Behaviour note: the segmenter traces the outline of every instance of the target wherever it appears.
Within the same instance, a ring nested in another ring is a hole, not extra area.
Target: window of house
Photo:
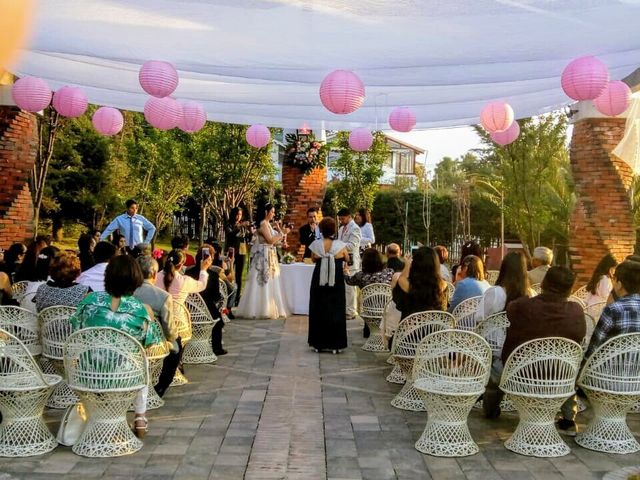
[[[390,152],[384,165],[386,167],[392,168],[392,170],[394,166],[394,162],[396,154],[394,151]]]
[[[398,155],[398,159],[396,172],[399,174],[414,174],[414,165],[413,156],[410,151],[402,151],[397,153]]]

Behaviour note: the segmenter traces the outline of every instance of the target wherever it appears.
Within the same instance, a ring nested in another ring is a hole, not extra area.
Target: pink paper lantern
[[[349,144],[352,150],[359,152],[363,152],[368,151],[371,147],[373,143],[374,139],[372,134],[369,129],[365,128],[356,128],[350,133],[349,138]]]
[[[508,129],[502,132],[491,133],[490,136],[493,141],[499,145],[505,146],[515,141],[518,137],[520,133],[520,128],[518,122],[514,120],[511,125]]]
[[[416,117],[414,113],[410,108],[406,107],[397,107],[392,110],[389,116],[389,124],[393,130],[400,132],[409,132],[415,127],[416,123]]]
[[[246,134],[246,139],[248,143],[252,146],[256,148],[262,148],[269,144],[271,140],[271,134],[268,128],[261,124],[254,124],[247,129]]]
[[[484,107],[480,115],[481,124],[488,132],[492,133],[505,131],[510,127],[514,120],[514,114],[513,110],[509,104],[504,102],[491,102]]]
[[[95,129],[100,133],[107,136],[111,136],[118,133],[123,129],[124,121],[122,114],[119,110],[112,107],[101,107],[93,114],[92,123]]]
[[[187,101],[182,104],[182,114],[179,119],[178,126],[182,131],[189,133],[193,133],[198,131],[203,128],[207,120],[206,112],[201,104],[191,101]]]
[[[351,71],[341,70],[335,70],[325,77],[320,86],[320,99],[325,108],[336,114],[349,114],[361,107],[365,99],[365,87],[363,83],[357,75]]]
[[[575,100],[592,100],[598,97],[603,92],[607,85],[609,80],[609,75],[607,67],[603,62],[592,56],[584,56],[573,60],[566,66],[562,73],[561,80],[561,84],[564,91],[569,97]]]
[[[16,105],[23,110],[36,113],[41,111],[48,107],[51,102],[52,94],[50,87],[44,80],[34,77],[24,77],[17,80],[12,87],[12,98]]]
[[[86,111],[88,107],[88,101],[87,97],[79,87],[65,86],[55,92],[53,96],[53,105],[55,109],[60,115],[71,118],[76,118],[82,116]]]
[[[178,74],[174,66],[168,62],[151,60],[143,64],[139,72],[139,81],[144,91],[153,96],[159,98],[167,97],[175,91],[179,82]]]
[[[182,115],[182,109],[180,104],[174,99],[170,97],[159,98],[151,97],[146,101],[144,108],[144,114],[145,118],[150,125],[161,130],[169,130],[178,126],[178,123]]]
[[[601,95],[596,98],[593,102],[598,111],[608,116],[616,116],[622,114],[628,108],[631,101],[631,96],[632,92],[627,84],[621,81],[613,81],[608,83]]]

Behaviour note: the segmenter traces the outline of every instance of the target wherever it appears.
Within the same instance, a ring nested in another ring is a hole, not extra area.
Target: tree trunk
[[[49,165],[53,155],[54,147],[59,125],[60,115],[50,107],[45,111],[45,115],[40,120],[38,154],[33,168],[32,177],[32,197],[34,208],[34,239],[38,233],[41,206],[46,180]],[[46,130],[47,138],[43,138]]]
[[[205,239],[205,229],[208,222],[208,206],[206,202],[202,202],[200,212],[200,225],[199,240],[201,246],[204,243]]]

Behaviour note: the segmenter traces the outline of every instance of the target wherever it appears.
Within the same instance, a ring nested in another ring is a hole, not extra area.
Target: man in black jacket
[[[308,223],[303,226],[299,229],[300,243],[305,246],[304,258],[311,258],[311,251],[309,247],[316,239],[320,239],[321,237],[319,230],[317,219],[317,208],[309,208],[307,211],[307,217]]]
[[[250,239],[250,223],[248,220],[242,221],[243,211],[241,207],[235,207],[230,211],[229,222],[225,228],[225,232],[226,248],[228,253],[230,248],[234,248],[234,261],[235,279],[237,286],[235,305],[228,305],[229,308],[237,306],[240,298],[242,285],[242,277],[244,270],[245,259],[248,250],[247,243]]]

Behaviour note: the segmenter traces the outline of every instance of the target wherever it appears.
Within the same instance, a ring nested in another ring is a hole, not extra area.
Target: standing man
[[[229,257],[233,255],[228,251],[233,248],[234,263],[235,271],[235,279],[237,286],[235,305],[229,305],[229,308],[238,305],[241,296],[242,278],[244,270],[245,258],[248,252],[247,241],[250,240],[250,223],[248,220],[242,221],[243,211],[241,207],[235,207],[230,211],[229,222],[225,229],[225,233],[226,247]]]
[[[347,246],[347,250],[350,255],[350,260],[348,263],[350,267],[350,271],[354,273],[360,270],[360,253],[359,253],[361,237],[361,232],[360,228],[353,219],[349,209],[343,208],[337,214],[341,227],[338,234],[338,239],[344,242]],[[357,315],[357,300],[356,287],[352,286],[346,285],[346,310],[347,320],[354,319]]]
[[[317,209],[312,207],[307,210],[307,217],[308,223],[303,226],[299,229],[299,235],[300,243],[305,246],[305,249],[303,258],[311,258],[311,251],[309,248],[310,244],[314,241],[321,238],[320,232],[317,219]]]
[[[135,200],[131,199],[126,201],[126,212],[118,216],[109,224],[100,237],[100,241],[104,241],[114,230],[118,229],[125,239],[125,244],[129,252],[137,245],[141,243],[151,243],[156,231],[156,227],[148,220],[143,216],[137,214],[138,208],[138,204]],[[147,231],[145,239],[143,236],[145,231]]]

